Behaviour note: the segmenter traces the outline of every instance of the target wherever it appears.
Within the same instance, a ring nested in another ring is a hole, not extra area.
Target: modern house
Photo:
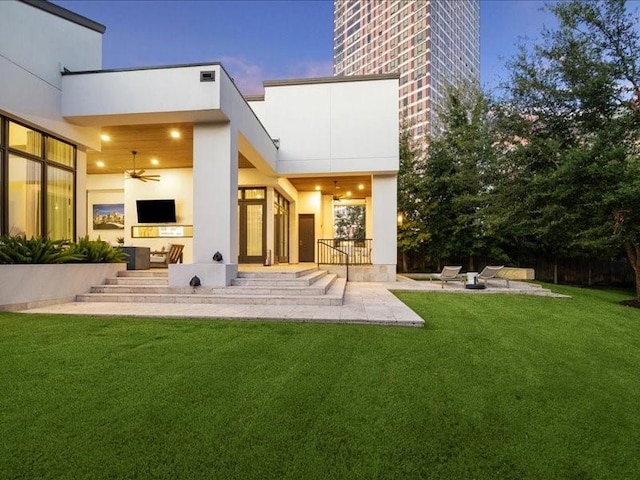
[[[18,0],[0,3],[0,232],[73,239],[87,235],[113,242],[124,236],[125,244],[159,250],[171,243],[184,244],[183,264],[169,265],[169,285],[185,285],[196,274],[206,286],[229,285],[242,263],[267,264],[308,262],[343,263],[348,255],[350,280],[393,281],[396,273],[396,192],[398,164],[398,76],[393,74],[264,82],[264,96],[244,98],[221,63],[112,70],[102,70],[102,37],[106,27],[46,1]],[[155,206],[169,205],[170,217],[140,218],[144,200],[164,200]]]

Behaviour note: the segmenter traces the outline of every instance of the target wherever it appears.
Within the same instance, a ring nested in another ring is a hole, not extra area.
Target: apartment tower
[[[432,131],[437,122],[437,110],[442,104],[447,84],[459,84],[465,81],[478,82],[480,66],[479,39],[479,25],[480,11],[479,0],[334,0],[334,75],[339,76],[375,74],[396,72],[400,74],[399,103],[401,120],[406,119],[415,138]]]

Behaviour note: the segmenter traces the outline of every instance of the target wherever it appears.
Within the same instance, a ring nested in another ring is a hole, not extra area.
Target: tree
[[[415,142],[411,134],[410,129],[406,122],[403,122],[400,129],[399,148],[399,157],[400,163],[398,175],[397,206],[400,218],[398,223],[398,249],[402,256],[402,271],[409,271],[409,255],[425,254],[425,246],[430,236],[424,221],[424,199],[426,195],[424,174],[425,168],[425,158],[420,144]]]
[[[508,115],[504,116],[503,148],[507,153],[502,160],[503,165],[514,167],[511,187],[503,187],[507,195],[519,192],[522,196],[516,206],[521,223],[544,245],[556,252],[579,252],[595,255],[624,249],[635,273],[637,297],[640,301],[640,185],[638,178],[640,171],[640,113],[637,107],[640,103],[640,43],[635,14],[627,12],[625,0],[572,0],[554,4],[550,8],[560,21],[557,29],[543,31],[543,41],[530,52],[524,49],[511,65],[512,82],[509,88]]]
[[[491,188],[487,181],[494,154],[490,118],[490,102],[481,90],[471,83],[446,89],[446,98],[444,108],[439,114],[439,123],[441,131],[430,139],[425,170],[424,222],[429,233],[428,249],[431,254],[439,258],[467,256],[469,260],[468,269],[475,269],[474,257],[483,254],[498,255],[491,228],[485,221],[487,201]]]

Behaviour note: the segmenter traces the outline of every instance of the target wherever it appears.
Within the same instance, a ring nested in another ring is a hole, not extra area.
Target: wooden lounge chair
[[[484,280],[485,285],[487,285],[487,281],[491,279],[492,280],[505,280],[507,288],[510,288],[509,279],[505,278],[498,277],[500,271],[505,267],[503,266],[485,266],[485,268],[479,273],[478,278],[480,280]]]
[[[184,245],[178,244],[171,244],[168,250],[158,251],[152,252],[150,260],[150,266],[157,268],[168,268],[168,265],[174,263],[182,263],[183,257],[183,253]]]
[[[444,288],[444,284],[449,281],[463,281],[463,278],[459,274],[462,267],[460,266],[444,266],[442,272],[438,274],[431,274],[429,279],[431,282],[434,278],[441,281],[442,288]]]

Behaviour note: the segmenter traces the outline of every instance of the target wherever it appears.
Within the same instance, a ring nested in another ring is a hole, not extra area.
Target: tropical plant
[[[98,238],[97,240],[90,240],[88,235],[79,239],[77,243],[71,244],[70,248],[80,259],[76,263],[114,263],[126,261],[126,255],[120,247],[113,248],[109,243]]]
[[[91,240],[87,237],[82,238],[76,243],[71,243],[65,240],[55,240],[39,237],[33,237],[29,239],[21,235],[3,235],[0,239],[0,264],[51,264],[74,263],[116,263],[126,261],[126,256],[121,248],[113,248],[108,243],[101,240]]]
[[[0,264],[55,264],[66,263],[76,261],[81,261],[81,257],[71,249],[69,243],[63,240],[54,240],[38,237],[33,237],[29,239],[21,235],[14,236],[10,235],[3,235],[0,239]]]

